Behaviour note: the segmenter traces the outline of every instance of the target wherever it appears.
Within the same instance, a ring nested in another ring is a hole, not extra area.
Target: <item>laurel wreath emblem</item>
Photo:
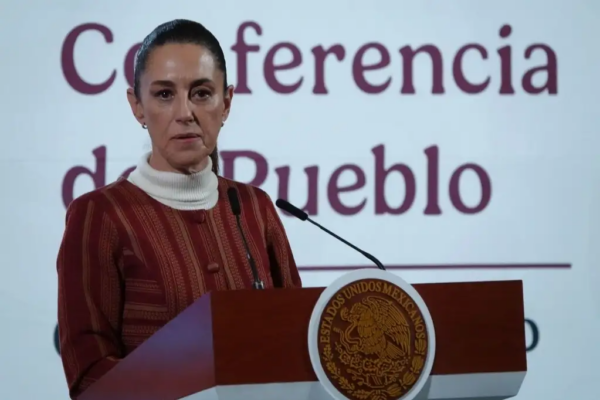
[[[329,372],[331,379],[336,381],[341,389],[356,399],[365,400],[386,400],[390,398],[397,398],[407,391],[409,387],[415,383],[425,364],[425,354],[427,347],[427,341],[423,339],[416,339],[414,343],[415,349],[412,361],[407,357],[400,360],[370,359],[357,354],[350,355],[338,342],[335,346],[339,361],[345,366],[345,371],[350,375],[351,379],[345,377],[340,367],[336,364],[334,354],[330,344],[324,346],[322,355],[326,370]],[[381,389],[371,389],[367,379],[377,376],[379,381],[383,383],[385,387]]]
[[[394,301],[370,293],[356,302],[348,303],[338,311],[340,325],[330,323],[330,338],[321,342],[321,360],[331,382],[351,400],[385,400],[396,399],[408,392],[417,381],[423,370],[428,348],[428,336],[417,333],[416,329],[423,329],[422,321],[413,314],[411,318],[406,318],[410,315],[402,313]],[[420,321],[418,326],[413,324],[411,329],[411,321]]]

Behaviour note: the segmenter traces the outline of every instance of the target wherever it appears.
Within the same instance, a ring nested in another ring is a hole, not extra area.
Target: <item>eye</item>
[[[172,97],[172,93],[170,90],[166,89],[162,90],[161,90],[155,93],[155,96],[161,99],[166,100],[171,98]]]
[[[194,98],[203,99],[210,97],[212,93],[211,92],[210,90],[204,89],[198,89],[192,93],[192,95]]]

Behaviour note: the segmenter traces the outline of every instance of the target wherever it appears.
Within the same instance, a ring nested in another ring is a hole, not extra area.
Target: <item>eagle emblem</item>
[[[398,399],[408,392],[418,379],[422,372],[427,354],[428,339],[424,323],[419,310],[406,294],[392,287],[387,293],[369,292],[348,289],[339,291],[344,295],[344,301],[340,295],[331,303],[339,307],[330,306],[322,316],[321,332],[328,332],[327,338],[321,337],[320,353],[324,368],[333,385],[348,398],[354,400],[385,400]]]
[[[375,354],[381,360],[393,360],[408,357],[410,349],[411,336],[407,319],[390,300],[372,296],[364,297],[361,302],[355,304],[349,309],[343,308],[340,313],[341,319],[351,323],[345,330],[337,329],[341,343],[349,354],[361,353],[367,355]]]

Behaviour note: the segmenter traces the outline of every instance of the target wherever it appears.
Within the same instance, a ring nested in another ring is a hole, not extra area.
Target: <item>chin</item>
[[[177,169],[181,169],[189,171],[189,173],[197,172],[201,170],[206,166],[207,156],[203,154],[197,154],[185,152],[181,152],[183,153],[175,155],[170,160],[171,165],[175,166]]]

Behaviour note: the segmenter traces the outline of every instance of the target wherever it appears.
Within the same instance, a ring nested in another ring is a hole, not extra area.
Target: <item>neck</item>
[[[210,157],[205,157],[198,165],[188,166],[184,168],[176,168],[172,166],[163,158],[156,158],[152,152],[151,152],[148,157],[147,161],[151,168],[155,170],[180,173],[184,174],[189,175],[199,172],[205,169],[209,161]]]
[[[128,180],[156,200],[172,208],[183,210],[191,210],[210,209],[214,207],[218,199],[218,178],[212,170],[212,161],[209,156],[204,166],[200,171],[187,174],[176,172],[160,171],[153,168],[149,163],[152,154],[148,153],[141,158],[135,170],[129,175]]]

